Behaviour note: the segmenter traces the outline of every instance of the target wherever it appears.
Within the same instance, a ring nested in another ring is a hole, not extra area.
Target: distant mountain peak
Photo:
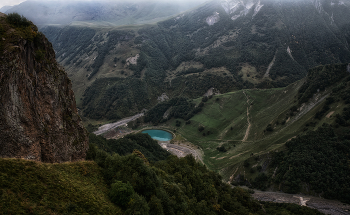
[[[254,10],[254,13],[252,17],[254,17],[260,10],[264,5],[263,4],[262,5],[260,0],[249,0],[245,1],[239,0],[224,0],[220,2],[225,11],[228,15],[232,15],[231,18],[232,20],[236,20],[238,18],[242,16],[246,16],[251,10]]]
[[[322,4],[320,0],[312,0],[313,4],[319,13],[321,13],[323,10]]]

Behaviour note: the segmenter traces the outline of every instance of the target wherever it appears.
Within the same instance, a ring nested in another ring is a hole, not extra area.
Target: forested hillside
[[[157,162],[150,165],[140,152],[132,155],[122,156],[115,154],[111,156],[102,151],[98,150],[93,157],[101,167],[107,184],[110,185],[109,196],[112,201],[124,210],[126,214],[176,214],[180,213],[189,214],[264,214],[268,211],[272,214],[286,213],[291,214],[319,214],[318,211],[296,205],[266,204],[262,207],[259,203],[251,198],[249,193],[239,188],[232,189],[230,185],[223,183],[221,176],[207,169],[204,165],[197,163],[193,157],[189,156],[180,159],[175,156],[169,156],[166,160]]]
[[[124,147],[110,144],[105,140],[92,137],[88,157],[91,161],[84,161],[72,163],[51,164],[15,159],[0,159],[0,202],[1,214],[28,214],[32,213],[39,214],[51,213],[66,214],[80,214],[84,213],[95,214],[153,214],[157,215],[166,214],[247,214],[279,214],[283,213],[292,214],[322,214],[316,210],[292,204],[260,203],[252,198],[248,192],[240,188],[233,188],[228,184],[223,183],[220,175],[207,169],[204,165],[197,163],[192,156],[179,159],[175,156],[162,157],[160,162],[150,161],[140,151],[134,150],[132,154],[119,151]],[[149,149],[159,144],[151,142],[145,145],[145,139],[151,139],[142,133],[135,135],[128,135],[125,139],[134,141],[136,145],[143,145]],[[92,144],[96,144],[114,153],[110,154]],[[160,149],[152,152],[154,156],[164,150]],[[122,154],[115,154],[116,150]]]
[[[244,162],[244,169],[251,173],[246,176],[247,181],[241,177],[237,177],[234,183],[244,184],[255,188],[264,190],[273,187],[288,193],[302,193],[314,195],[320,195],[326,198],[333,199],[337,199],[350,204],[349,188],[350,190],[350,167],[349,163],[350,159],[349,153],[350,149],[350,102],[349,98],[350,92],[350,78],[349,65],[328,65],[324,66],[320,66],[310,70],[303,85],[300,88],[298,94],[298,103],[293,109],[295,114],[300,111],[304,104],[321,92],[327,92],[328,96],[312,113],[305,122],[301,124],[299,135],[285,143],[286,148],[281,151],[276,151],[269,155],[254,156]]]
[[[50,39],[57,53],[58,60],[68,69],[80,106],[84,111],[85,116],[95,119],[118,119],[153,106],[157,101],[157,97],[165,93],[171,98],[178,96],[193,98],[201,96],[213,87],[223,93],[245,88],[265,88],[286,86],[304,77],[309,69],[319,65],[349,62],[350,8],[347,3],[332,3],[328,1],[292,1],[253,1],[251,5],[244,1],[234,7],[231,1],[223,2],[213,1],[194,10],[150,26],[132,26],[115,29],[111,28],[68,26],[63,28],[49,27],[41,29]],[[105,103],[106,99],[110,101],[102,112],[96,106]],[[121,110],[116,113],[116,107]],[[127,94],[122,89],[127,89]]]
[[[131,135],[127,135],[123,138],[117,139],[118,140],[112,139],[108,140],[101,136],[97,136],[91,133],[89,137],[90,142],[90,156],[95,156],[91,154],[95,154],[98,148],[99,148],[111,154],[116,153],[120,155],[124,155],[131,154],[135,150],[140,151],[148,160],[153,162],[165,159],[171,154],[165,150],[159,145],[157,141],[152,139],[149,135],[140,133]]]

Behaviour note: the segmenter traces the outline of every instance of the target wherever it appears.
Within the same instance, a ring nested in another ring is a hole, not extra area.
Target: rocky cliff
[[[33,24],[22,17],[10,19],[5,15],[0,13],[0,108],[0,157],[14,157],[46,162],[60,162],[80,160],[85,158],[88,147],[88,138],[87,133],[78,115],[73,91],[71,89],[71,83],[66,73],[57,63],[55,59],[55,53],[50,42],[37,29]]]

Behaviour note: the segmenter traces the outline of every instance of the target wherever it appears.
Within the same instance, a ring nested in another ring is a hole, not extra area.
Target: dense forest
[[[83,105],[85,108],[84,112],[84,116],[93,119],[98,119],[105,118],[109,120],[116,120],[124,117],[131,113],[137,113],[141,112],[141,110],[150,106],[150,97],[146,83],[141,81],[141,80],[129,78],[125,79],[119,78],[103,78],[95,81],[91,86],[87,88],[84,94]],[[128,90],[130,86],[134,90]]]
[[[193,117],[196,113],[200,112],[204,104],[202,103],[196,107],[194,103],[193,103],[187,99],[182,97],[177,97],[179,98],[174,98],[164,102],[159,103],[147,112],[144,119],[144,122],[151,122],[154,124],[165,122],[173,117],[176,118],[181,118],[185,120],[188,120]]]
[[[350,170],[349,163],[350,157],[348,152],[350,151],[350,138],[341,137],[336,135],[332,127],[326,125],[315,131],[310,132],[306,135],[294,139],[286,143],[288,151],[277,153],[273,162],[274,166],[278,167],[275,178],[273,182],[283,185],[280,188],[287,193],[298,193],[305,189],[316,194],[322,194],[325,198],[338,199],[350,204]]]
[[[288,193],[306,193],[316,195],[320,195],[330,199],[337,199],[350,204],[350,157],[349,153],[350,149],[350,102],[349,98],[350,88],[350,74],[347,70],[347,65],[342,65],[331,65],[321,66],[310,70],[305,83],[299,90],[298,103],[301,104],[314,96],[315,93],[327,90],[329,95],[321,107],[316,113],[312,121],[306,124],[304,130],[308,130],[310,126],[310,131],[291,140],[286,143],[287,150],[275,153],[269,167],[277,172],[263,172],[260,167],[261,172],[256,178],[251,181],[251,186],[263,190],[274,184],[280,186],[281,190]],[[332,124],[324,124],[314,131],[311,126],[317,124],[326,114],[332,105],[341,105],[344,107],[341,113],[336,114]]]
[[[281,204],[265,203],[262,205],[258,202],[252,199],[249,193],[240,188],[231,188],[231,186],[222,182],[221,176],[214,172],[210,171],[203,165],[195,161],[191,155],[184,158],[178,158],[175,156],[168,156],[165,160],[149,163],[147,158],[143,154],[136,150],[131,154],[124,156],[116,154],[111,155],[106,152],[95,147],[91,147],[88,153],[89,159],[93,159],[102,169],[103,176],[109,188],[109,196],[111,201],[123,209],[126,214],[155,214],[159,215],[164,214],[265,214],[267,210],[271,214],[278,214],[282,213],[291,214],[321,214],[317,211],[309,208],[291,204]],[[128,138],[134,139],[132,135]]]
[[[152,139],[148,134],[137,133],[132,135],[127,135],[122,138],[118,139],[110,139],[108,140],[101,136],[97,136],[93,134],[89,134],[90,148],[90,156],[95,156],[96,152],[98,148],[103,150],[111,154],[116,153],[120,155],[124,155],[131,154],[135,149],[141,152],[148,160],[153,162],[166,159],[170,154],[170,153],[162,149],[162,148],[157,141]]]

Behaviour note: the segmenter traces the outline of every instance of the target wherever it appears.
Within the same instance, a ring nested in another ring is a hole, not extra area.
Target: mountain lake
[[[172,134],[166,131],[162,130],[155,130],[151,129],[153,130],[146,130],[142,131],[142,133],[146,133],[150,135],[152,139],[154,139],[160,141],[169,141],[173,138]]]

